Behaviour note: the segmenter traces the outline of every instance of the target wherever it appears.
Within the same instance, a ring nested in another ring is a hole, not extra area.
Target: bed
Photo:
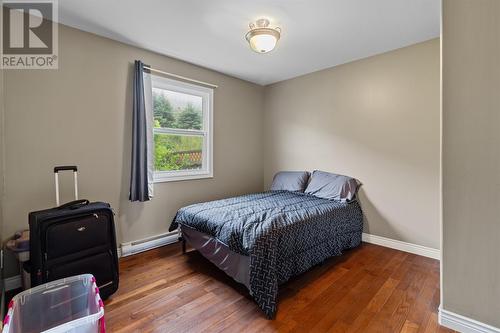
[[[340,201],[326,199],[298,191],[275,190],[192,205],[179,209],[170,227],[171,231],[180,228],[184,240],[235,280],[245,285],[256,302],[268,318],[274,318],[277,308],[278,286],[286,281],[331,257],[341,255],[344,250],[356,247],[361,243],[363,216],[358,200]]]

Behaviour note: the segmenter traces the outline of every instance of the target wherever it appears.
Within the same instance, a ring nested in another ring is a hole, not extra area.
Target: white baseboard
[[[178,241],[178,234],[177,230],[172,232],[166,233],[151,237],[131,242],[123,243],[121,245],[120,257],[124,257],[142,252],[149,250],[169,244],[174,243]]]
[[[5,291],[8,291],[17,289],[22,287],[22,280],[21,275],[17,275],[15,276],[14,276],[7,278],[4,279],[4,287]]]
[[[435,259],[440,260],[440,250],[436,249],[415,244],[409,243],[380,236],[363,233],[362,240],[365,242],[382,246],[395,249],[402,251],[411,253]]]
[[[500,333],[500,329],[464,316],[445,310],[440,307],[439,312],[439,324],[448,328],[464,333]]]

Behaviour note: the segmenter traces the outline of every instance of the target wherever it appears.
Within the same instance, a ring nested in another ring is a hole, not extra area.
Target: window
[[[151,81],[152,85],[153,123],[154,157],[154,181],[158,182],[206,178],[212,177],[213,173],[212,166],[212,124],[213,90],[208,88],[152,75]]]

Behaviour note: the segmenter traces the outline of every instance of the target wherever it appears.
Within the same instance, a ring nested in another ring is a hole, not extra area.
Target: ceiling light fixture
[[[268,19],[263,18],[258,20],[254,23],[249,23],[250,31],[246,35],[246,39],[250,45],[253,50],[258,53],[266,53],[271,51],[275,48],[276,44],[280,37],[281,29],[278,27],[273,28],[269,27],[270,23]]]

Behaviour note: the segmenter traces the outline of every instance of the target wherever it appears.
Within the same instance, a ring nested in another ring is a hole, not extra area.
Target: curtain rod
[[[163,71],[153,68],[152,67],[148,65],[144,65],[144,68],[154,72],[173,77],[183,80],[199,84],[208,86],[214,88],[218,88],[218,85],[213,84],[198,80],[189,78],[179,75]]]

